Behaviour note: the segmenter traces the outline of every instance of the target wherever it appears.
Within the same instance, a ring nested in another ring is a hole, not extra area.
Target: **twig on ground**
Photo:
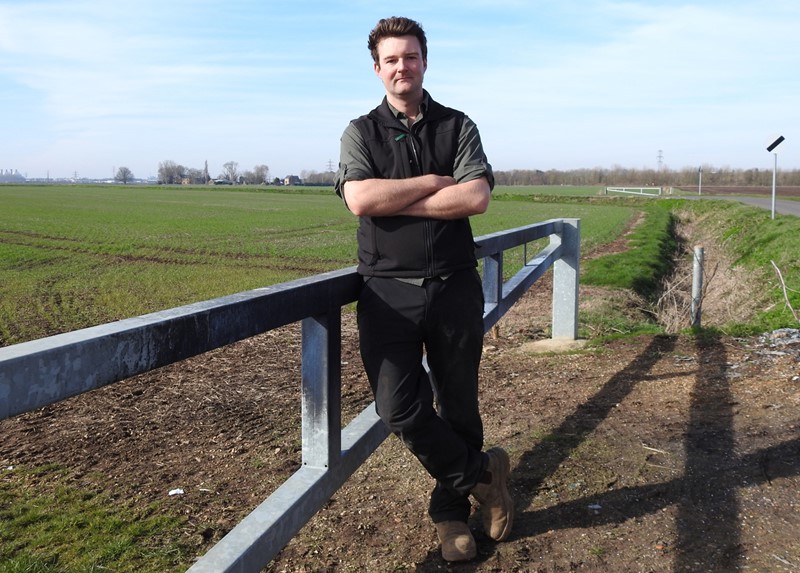
[[[773,557],[780,562],[786,565],[793,567],[797,567],[798,566],[786,560],[775,554],[773,554]]]
[[[667,455],[669,453],[668,452],[654,448],[642,444],[642,447],[647,450]]]

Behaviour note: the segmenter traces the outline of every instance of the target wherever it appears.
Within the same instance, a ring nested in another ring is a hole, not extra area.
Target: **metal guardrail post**
[[[552,337],[573,340],[578,338],[578,299],[579,277],[580,239],[580,219],[564,219],[561,235],[551,235],[551,242],[560,243],[561,256],[554,262],[553,269]]]
[[[502,251],[483,258],[483,275],[482,279],[484,300],[484,315],[489,314],[493,309],[497,309],[503,297],[503,253]],[[485,322],[485,332],[492,327]]]
[[[335,467],[340,460],[341,450],[341,322],[340,308],[323,315],[304,319],[301,326],[302,336],[301,399],[302,421],[302,465],[319,468]]]

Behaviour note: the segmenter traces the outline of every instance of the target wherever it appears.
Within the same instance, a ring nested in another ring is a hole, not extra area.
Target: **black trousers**
[[[445,279],[427,279],[419,286],[391,278],[367,277],[358,301],[358,319],[361,355],[376,402],[377,412],[392,433],[398,436],[437,482],[431,496],[429,512],[434,522],[453,520],[467,521],[470,511],[469,493],[485,470],[487,459],[483,452],[483,428],[478,405],[478,373],[483,341],[483,296],[480,276],[475,268],[454,273]],[[421,364],[425,353],[431,373],[430,378]]]

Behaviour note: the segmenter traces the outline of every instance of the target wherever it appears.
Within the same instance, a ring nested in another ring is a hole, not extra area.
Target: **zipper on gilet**
[[[431,219],[426,219],[423,223],[424,238],[425,244],[426,267],[427,269],[426,276],[431,277],[436,276],[436,270],[434,264],[433,247],[432,224]],[[415,164],[416,170],[420,175],[424,174],[421,166],[421,162],[415,144],[416,136],[413,127],[418,124],[414,124],[409,131],[410,133],[408,139],[410,143],[413,159]]]

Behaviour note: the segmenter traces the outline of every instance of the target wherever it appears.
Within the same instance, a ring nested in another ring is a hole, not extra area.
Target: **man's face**
[[[377,45],[378,63],[374,64],[375,71],[382,81],[385,87],[387,95],[399,99],[405,99],[409,97],[421,96],[423,77],[428,63],[422,56],[419,40],[413,35],[397,37],[388,37],[381,40]]]

